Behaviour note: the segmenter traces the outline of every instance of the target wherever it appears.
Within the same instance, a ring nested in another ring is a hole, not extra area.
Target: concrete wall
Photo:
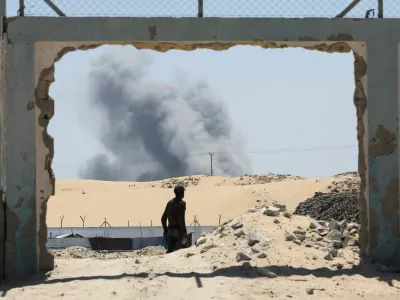
[[[72,232],[75,234],[79,234],[84,237],[95,237],[122,238],[127,238],[150,237],[159,237],[163,235],[163,228],[160,226],[154,226],[152,227],[106,227],[108,228],[100,227],[89,227],[81,228],[83,227],[64,228],[54,227],[48,228],[48,238],[54,238],[57,236],[65,234],[71,234]],[[187,226],[188,233],[193,233],[193,241],[197,240],[203,232],[209,233],[216,227],[212,226]]]
[[[77,246],[86,248],[91,249],[91,245],[88,238],[67,238],[57,239],[53,238],[48,240],[46,244],[47,249],[63,249],[75,246]]]
[[[2,172],[6,202],[5,210],[7,231],[5,261],[6,278],[24,276],[39,270],[52,269],[53,262],[46,250],[46,225],[45,218],[48,199],[54,190],[54,179],[51,168],[53,153],[53,140],[47,133],[47,126],[54,113],[54,102],[48,95],[49,86],[54,80],[54,63],[67,53],[79,49],[91,49],[103,44],[132,44],[137,47],[165,51],[172,49],[193,50],[200,48],[223,50],[238,44],[253,45],[265,48],[303,47],[312,50],[331,52],[354,52],[356,90],[353,98],[357,109],[359,153],[359,171],[361,178],[360,208],[362,217],[361,253],[386,264],[400,265],[399,184],[398,117],[399,113],[398,96],[398,44],[400,40],[400,20],[384,19],[232,19],[209,18],[205,19],[141,18],[13,18],[8,20],[8,28],[5,36],[5,82],[3,88],[2,132],[4,142]]]

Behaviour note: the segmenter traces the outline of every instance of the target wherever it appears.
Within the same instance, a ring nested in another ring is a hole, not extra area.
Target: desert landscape
[[[220,214],[224,222],[211,233],[206,233],[190,248],[166,255],[162,247],[150,247],[138,251],[120,252],[94,251],[77,247],[52,251],[55,258],[56,267],[54,271],[37,275],[24,282],[7,282],[2,285],[3,295],[6,299],[219,299],[353,299],[400,299],[400,276],[389,268],[360,259],[357,241],[359,230],[356,196],[359,188],[359,179],[357,173],[348,173],[326,178],[306,179],[285,175],[247,176],[232,178],[201,176],[185,177],[145,183],[88,181],[84,180],[58,180],[56,194],[49,202],[48,226],[59,226],[59,215],[65,215],[64,226],[80,226],[79,215],[87,215],[87,226],[99,226],[105,216],[113,226],[125,226],[127,220],[141,224],[151,221],[157,226],[166,201],[173,196],[171,187],[181,180],[187,187],[187,224],[196,213],[201,225],[215,225]]]

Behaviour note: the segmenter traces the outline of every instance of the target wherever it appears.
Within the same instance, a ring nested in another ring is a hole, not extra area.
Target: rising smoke
[[[124,181],[149,181],[186,175],[209,174],[210,168],[208,152],[216,152],[214,159],[214,169],[216,174],[232,176],[241,175],[250,169],[247,158],[239,152],[241,143],[233,137],[232,126],[227,109],[222,101],[216,96],[205,82],[190,83],[180,79],[175,84],[151,81],[150,68],[152,61],[151,53],[137,50],[132,47],[114,47],[106,49],[92,64],[92,69],[89,75],[90,99],[91,107],[100,111],[102,116],[100,125],[102,129],[99,138],[101,143],[108,153],[97,155],[88,161],[81,171],[81,177],[90,179]]]

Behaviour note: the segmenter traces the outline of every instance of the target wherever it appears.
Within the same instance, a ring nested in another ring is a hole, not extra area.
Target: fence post
[[[198,0],[198,16],[199,18],[203,18],[203,0]]]
[[[383,0],[378,0],[378,18],[383,18]]]
[[[85,227],[85,224],[86,214],[83,219],[81,215],[80,217],[83,223],[83,227]]]
[[[18,12],[19,14],[17,15],[21,16],[24,16],[24,8],[25,10],[24,0],[19,0],[19,8]]]

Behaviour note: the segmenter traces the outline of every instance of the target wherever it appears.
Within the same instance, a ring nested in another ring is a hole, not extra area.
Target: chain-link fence
[[[92,17],[221,17],[234,18],[241,17],[264,18],[296,18],[309,17],[332,18],[338,17],[361,18],[395,18],[400,16],[400,1],[396,0],[296,0],[20,0],[20,7],[18,15],[25,16],[43,16]]]

